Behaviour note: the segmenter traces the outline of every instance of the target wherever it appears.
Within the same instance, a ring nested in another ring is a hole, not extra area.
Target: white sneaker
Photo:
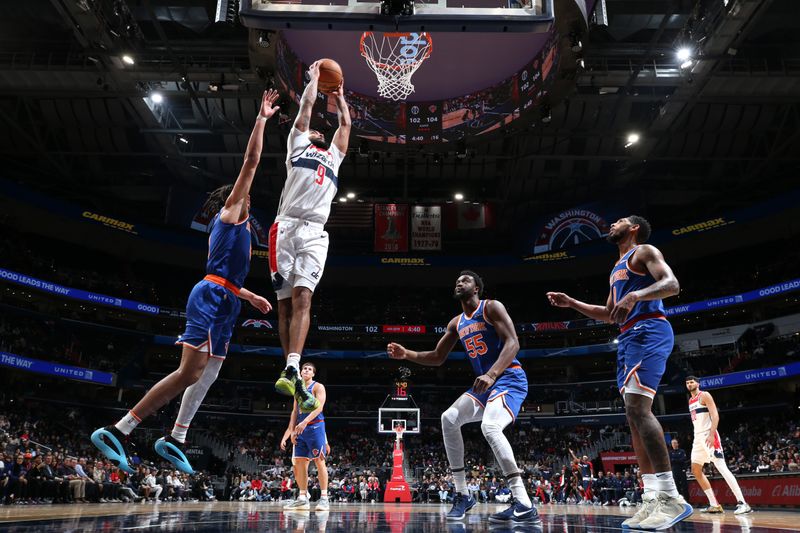
[[[670,497],[666,492],[658,492],[655,507],[650,515],[639,523],[638,528],[649,530],[664,530],[685,519],[693,514],[693,507],[686,502],[682,496],[674,497]]]
[[[315,508],[316,511],[326,511],[330,509],[330,503],[328,498],[326,497],[321,497],[317,502]]]
[[[735,511],[734,512],[735,515],[747,514],[752,512],[752,508],[745,502],[739,502]]]
[[[634,515],[622,522],[622,527],[637,528],[641,522],[648,518],[656,506],[657,498],[654,493],[648,493],[642,496],[642,504]],[[620,506],[622,506],[623,501],[620,501]]]
[[[308,498],[299,498],[284,505],[283,509],[288,510],[295,510],[293,511],[302,510],[310,510],[310,507]]]

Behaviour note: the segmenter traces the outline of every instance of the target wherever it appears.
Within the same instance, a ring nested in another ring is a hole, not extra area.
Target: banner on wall
[[[800,362],[796,362],[780,366],[750,370],[700,378],[700,386],[704,389],[712,389],[763,382],[787,378],[800,375]]]
[[[104,385],[113,386],[116,382],[116,374],[67,365],[20,356],[15,354],[0,351],[0,365],[30,372],[60,377]]]
[[[525,255],[534,255],[568,249],[576,246],[603,239],[608,235],[610,225],[626,213],[621,208],[611,203],[602,203],[598,202],[564,210],[541,219],[535,227],[535,237],[529,238],[525,251]]]
[[[413,206],[411,220],[411,246],[413,250],[441,250],[441,235],[442,210],[441,206]]]
[[[408,205],[404,204],[375,204],[374,209],[374,251],[379,253],[394,252],[408,252]]]
[[[749,477],[737,476],[738,483],[747,502],[751,505],[783,505],[796,506],[800,505],[800,476],[794,475],[773,475],[760,477]],[[714,479],[710,482],[719,503],[732,505],[736,504],[737,500],[724,479]],[[689,485],[689,502],[697,505],[707,504],[708,500],[696,480],[690,480]]]
[[[600,457],[603,466],[603,470],[607,472],[613,472],[616,470],[615,465],[628,465],[637,464],[636,454],[632,451],[628,452],[622,451],[624,452],[601,452]]]

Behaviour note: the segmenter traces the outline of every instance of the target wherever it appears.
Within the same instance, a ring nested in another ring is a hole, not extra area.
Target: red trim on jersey
[[[640,315],[632,319],[628,322],[621,326],[620,330],[621,334],[627,331],[637,323],[649,319],[656,319],[667,320],[664,314],[660,312],[653,312]]]
[[[277,272],[277,244],[278,228],[279,222],[275,222],[270,228],[269,233],[269,238],[268,242],[269,250],[269,267],[271,272],[273,273]]]
[[[202,278],[205,280],[223,287],[231,291],[238,297],[241,289],[234,284],[225,279],[216,275],[210,274]]]
[[[494,325],[490,320],[487,315],[486,308],[486,306],[490,300],[486,299],[488,300],[484,300],[484,306],[483,315],[484,321],[488,324],[492,326],[494,326]]]

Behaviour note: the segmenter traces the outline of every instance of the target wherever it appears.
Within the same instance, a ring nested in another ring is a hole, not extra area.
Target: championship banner
[[[374,251],[379,253],[394,252],[408,252],[408,205],[404,204],[375,204],[374,209]]]
[[[751,506],[758,505],[779,505],[796,506],[800,505],[800,476],[794,475],[772,475],[755,477],[737,476],[738,483],[746,500]],[[737,501],[724,479],[709,480],[717,499],[720,504],[735,505]],[[696,480],[690,480],[688,485],[689,491],[689,502],[696,505],[702,505],[707,504],[708,500]]]
[[[413,250],[441,250],[441,235],[442,210],[441,206],[413,206],[412,210],[411,225],[411,241]]]
[[[603,466],[603,470],[613,472],[616,470],[615,465],[630,465],[638,463],[635,452],[601,452],[600,457]]]
[[[106,372],[45,361],[20,356],[6,352],[0,352],[0,365],[36,373],[60,377],[104,385],[113,386],[116,382],[116,374]]]

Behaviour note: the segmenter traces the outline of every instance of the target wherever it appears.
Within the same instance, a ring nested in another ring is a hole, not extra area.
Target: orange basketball
[[[325,58],[320,60],[319,69],[320,73],[318,83],[318,89],[324,93],[330,93],[336,90],[341,85],[343,77],[342,71],[340,66],[335,60]]]

